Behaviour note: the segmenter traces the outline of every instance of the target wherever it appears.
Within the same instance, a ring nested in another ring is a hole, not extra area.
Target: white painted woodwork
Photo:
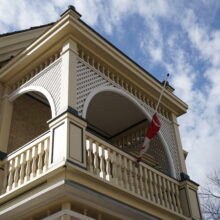
[[[41,175],[47,171],[48,165],[48,153],[49,145],[48,147],[49,141],[49,133],[47,133],[37,139],[33,142],[19,149],[15,152],[11,154],[3,161],[4,166],[4,179],[2,193],[9,192],[21,186],[26,183],[35,179],[36,174]],[[45,156],[43,159],[43,154]]]
[[[180,203],[179,186],[179,182],[158,171],[143,163],[140,163],[139,169],[135,167],[135,158],[116,148],[111,145],[88,132],[86,132],[86,144],[87,158],[88,162],[87,164],[89,172],[98,178],[104,179],[105,180],[119,188],[142,197],[142,198],[150,201],[158,205],[171,210],[182,215],[182,211]],[[112,164],[109,167],[109,161]],[[109,178],[110,174],[113,175]]]

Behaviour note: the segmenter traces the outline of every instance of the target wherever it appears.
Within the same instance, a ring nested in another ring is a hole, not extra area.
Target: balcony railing
[[[96,136],[92,134],[87,132],[86,135],[87,164],[89,172],[96,176],[105,180],[109,181],[109,183],[121,188],[129,192],[142,197],[142,198],[154,203],[158,205],[171,210],[180,214],[182,214],[182,210],[180,202],[179,187],[179,182],[152,168],[146,164],[141,163],[138,169],[135,166],[135,159],[131,156],[109,144]]]
[[[183,213],[180,201],[179,187],[180,185],[178,181],[168,176],[144,163],[140,163],[138,168],[135,167],[135,158],[123,151],[117,148],[96,136],[86,131],[86,164],[88,172],[93,177],[108,183],[112,186],[138,197],[142,199],[179,215],[183,216]],[[53,170],[53,164],[49,164],[49,158],[51,157],[50,142],[50,132],[47,132],[33,141],[7,156],[7,158],[3,160],[4,178],[2,192],[2,196],[12,192],[19,188],[24,186],[28,183],[32,182],[50,171],[50,166]]]
[[[48,132],[41,136],[32,142],[12,153],[3,161],[4,179],[2,193],[7,193],[19,187],[28,182],[32,181],[47,171],[49,163],[48,164],[49,158],[49,149],[50,133]]]

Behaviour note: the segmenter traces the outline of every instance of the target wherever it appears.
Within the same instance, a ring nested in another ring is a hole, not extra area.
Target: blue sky
[[[45,1],[41,0],[36,1],[30,0],[0,0],[0,33],[28,28],[34,26],[51,22],[57,20],[62,12],[66,10],[68,5],[75,5],[78,12],[82,14],[82,19],[122,51],[160,80],[162,80],[168,71],[171,75],[170,83],[175,89],[175,94],[185,101],[189,106],[188,113],[180,117],[179,120],[183,146],[189,153],[187,160],[188,171],[192,179],[204,185],[207,174],[220,168],[219,152],[220,144],[220,88],[219,84],[220,80],[220,0],[195,0],[191,1],[179,0],[89,0],[49,0]]]

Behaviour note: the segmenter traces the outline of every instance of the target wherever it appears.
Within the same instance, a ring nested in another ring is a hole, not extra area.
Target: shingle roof
[[[53,23],[50,23],[38,26],[31,27],[27,29],[16,31],[6,33],[0,34],[0,37],[3,37],[15,34],[24,32],[29,31],[40,28],[49,26],[54,24],[56,22],[51,22]]]

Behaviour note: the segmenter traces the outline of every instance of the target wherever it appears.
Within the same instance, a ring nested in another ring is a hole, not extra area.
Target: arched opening
[[[52,118],[50,105],[46,97],[40,92],[31,91],[26,93],[22,93],[13,98],[13,111],[10,130],[7,153],[10,153],[14,151],[25,144],[31,141],[45,132],[49,129],[47,121]]]
[[[88,125],[88,130],[92,132],[121,149],[126,151],[130,154],[137,156],[140,148],[143,142],[146,132],[147,126],[149,125],[150,121],[144,111],[134,99],[130,97],[125,93],[113,88],[109,89],[102,89],[98,90],[88,97],[85,103],[83,111],[83,117],[87,119]],[[173,171],[170,166],[170,162],[165,148],[163,142],[158,134],[150,143],[150,149],[144,157],[144,161],[149,165],[169,175],[173,176]]]

